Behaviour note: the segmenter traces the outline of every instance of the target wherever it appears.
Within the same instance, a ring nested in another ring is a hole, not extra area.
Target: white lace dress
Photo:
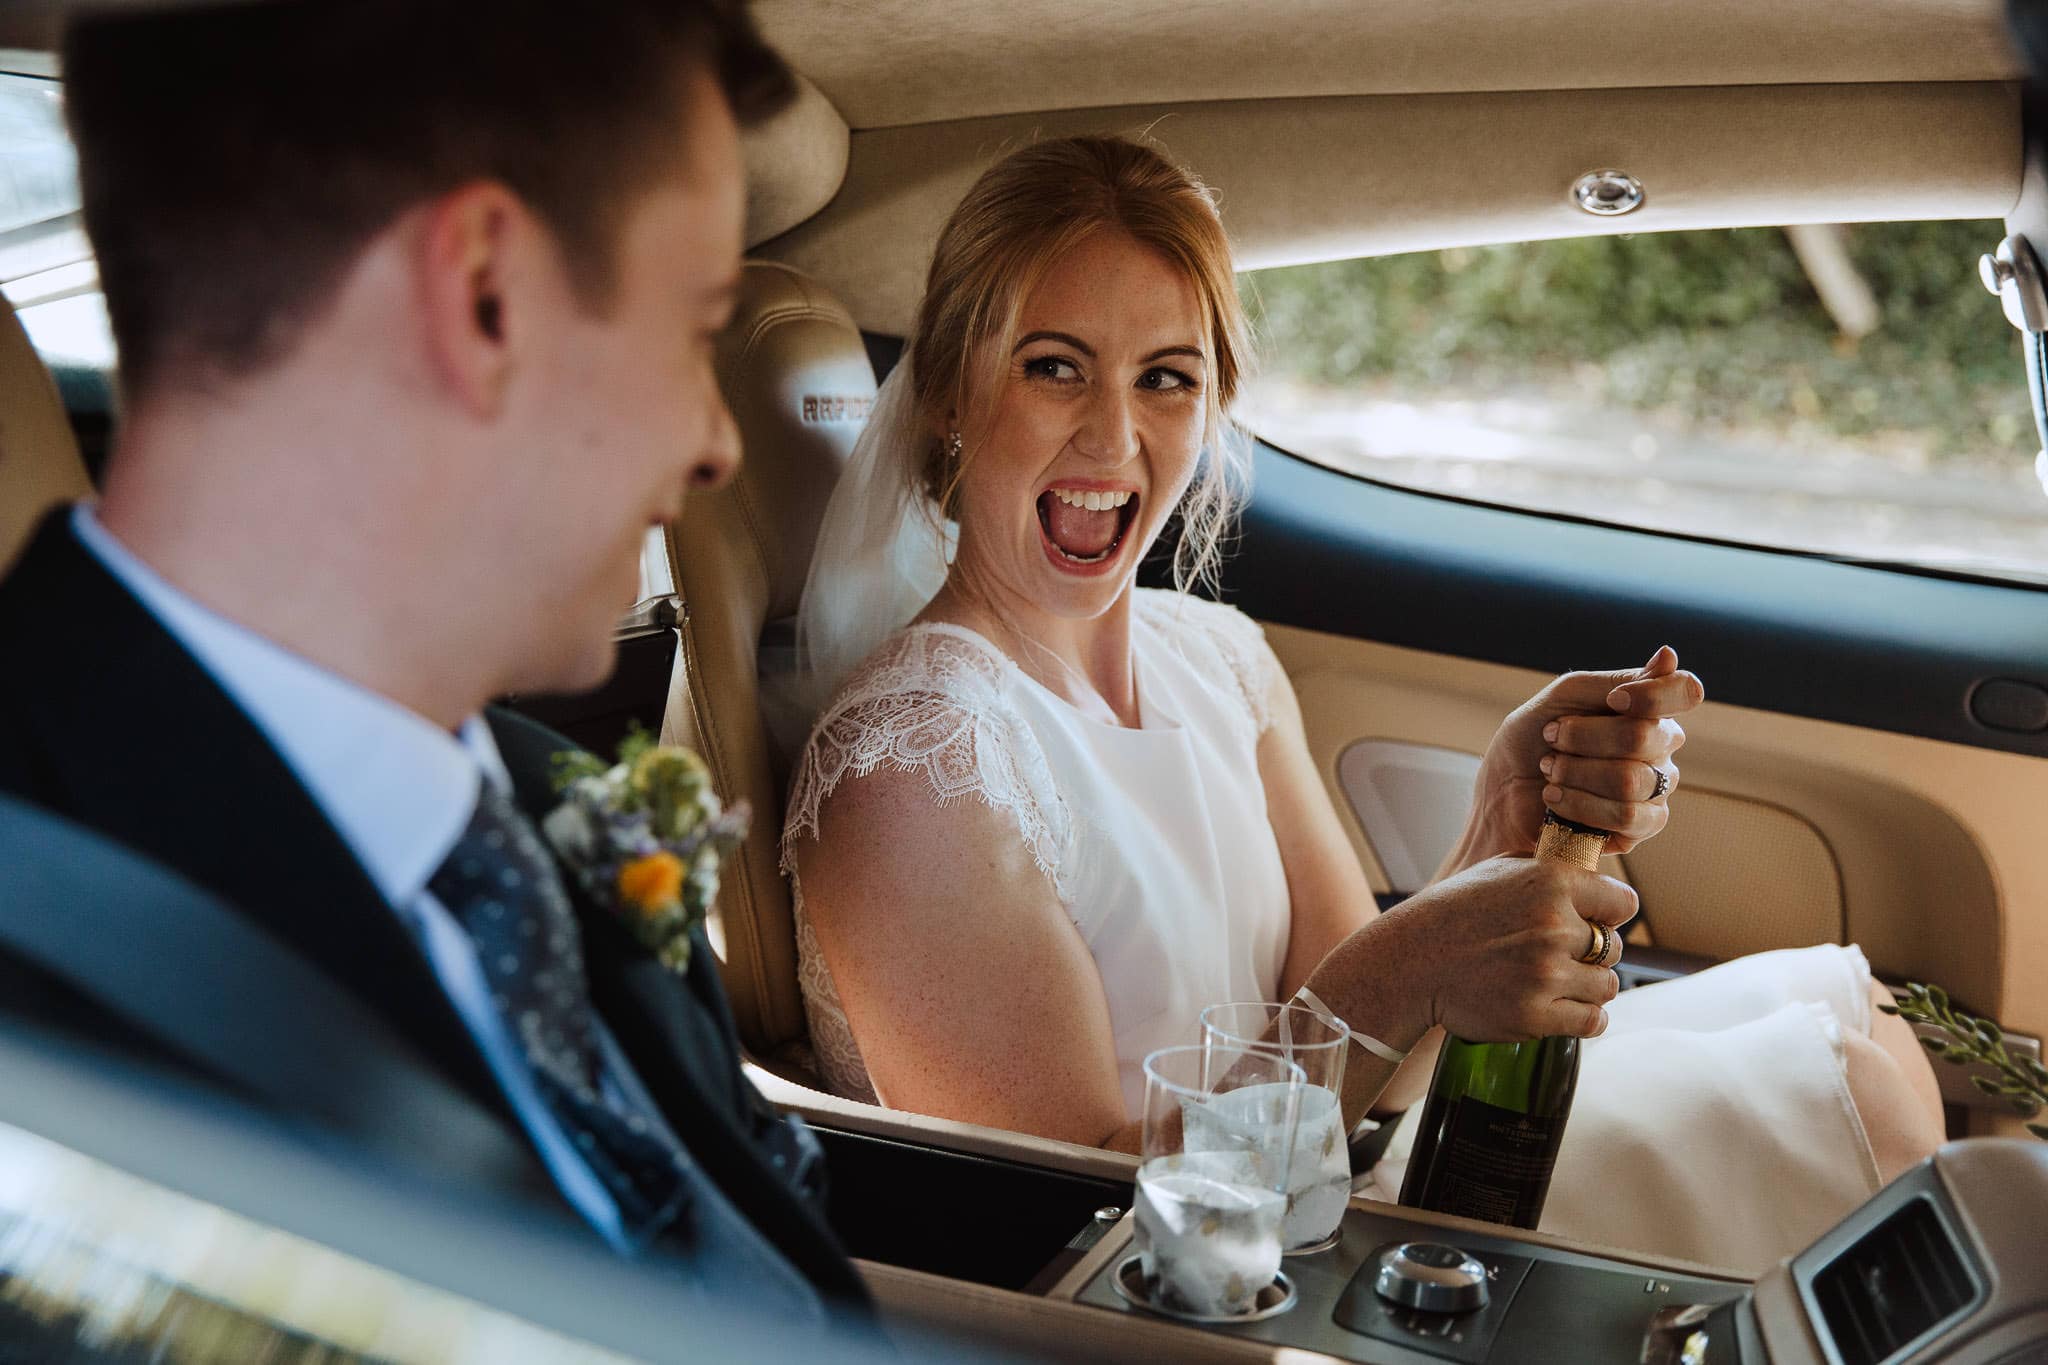
[[[796,771],[784,837],[784,866],[792,872],[800,978],[821,1075],[839,1093],[887,1103],[872,1086],[804,910],[796,863],[801,841],[815,835],[820,805],[842,781],[885,765],[925,775],[938,802],[977,798],[1011,819],[1096,960],[1107,997],[1126,1107],[1135,1115],[1143,1101],[1142,1059],[1157,1047],[1199,1041],[1199,1012],[1218,1001],[1269,998],[1276,989],[1289,935],[1289,900],[1280,855],[1269,824],[1255,757],[1275,662],[1255,624],[1235,610],[1171,593],[1139,590],[1131,631],[1142,726],[1134,730],[1088,717],[1034,680],[984,637],[955,625],[915,625],[891,638],[857,672],[821,717]]]
[[[938,803],[974,798],[1009,816],[1094,955],[1107,996],[1127,1113],[1140,1113],[1143,1056],[1161,1046],[1199,1041],[1199,1011],[1212,1002],[1275,998],[1289,933],[1289,897],[1256,760],[1270,685],[1279,668],[1255,623],[1233,609],[1169,593],[1138,590],[1132,632],[1143,728],[1130,730],[1089,718],[1030,678],[983,636],[951,625],[916,625],[888,640],[851,679],[818,722],[797,769],[784,836],[784,865],[792,874],[801,983],[822,1078],[838,1093],[879,1102],[804,910],[796,856],[816,831],[820,805],[842,782],[884,766],[924,774]],[[1879,1187],[1876,1163],[1845,1083],[1843,1030],[1869,1032],[1868,969],[1857,949],[1824,946],[1745,958],[1684,980],[1640,989],[1614,1002],[1609,1033],[1590,1043],[1542,1226],[1553,1234],[1755,1272],[1804,1246]],[[1400,1132],[1363,1192],[1395,1200],[1412,1134]]]

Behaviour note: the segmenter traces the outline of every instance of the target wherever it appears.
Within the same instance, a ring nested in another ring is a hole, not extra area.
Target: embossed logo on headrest
[[[860,422],[866,419],[873,404],[872,396],[805,395],[802,399],[801,409],[803,422]]]

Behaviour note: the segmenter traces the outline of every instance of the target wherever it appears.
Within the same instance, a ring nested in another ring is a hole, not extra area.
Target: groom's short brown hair
[[[713,75],[743,124],[777,110],[793,92],[789,71],[759,37],[740,0],[608,0],[584,7],[554,0],[196,0],[188,5],[108,8],[74,18],[64,37],[67,112],[79,153],[83,207],[128,388],[135,392],[174,372],[190,383],[248,373],[282,356],[329,298],[365,244],[407,208],[475,179],[507,184],[554,233],[585,306],[608,306],[623,215],[661,166],[678,164],[688,140],[685,91],[697,72]]]

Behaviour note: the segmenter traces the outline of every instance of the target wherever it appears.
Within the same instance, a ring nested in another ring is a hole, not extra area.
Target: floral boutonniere
[[[591,753],[576,751],[556,754],[554,781],[563,802],[542,821],[545,834],[591,896],[612,910],[662,963],[680,974],[688,968],[692,930],[702,922],[718,891],[720,864],[745,836],[751,815],[745,801],[723,807],[701,758],[685,747],[659,744],[637,725],[620,744],[617,761],[609,767]]]

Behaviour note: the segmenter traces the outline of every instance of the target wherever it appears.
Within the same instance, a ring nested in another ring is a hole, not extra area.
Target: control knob
[[[1488,1272],[1482,1263],[1456,1246],[1438,1243],[1412,1242],[1394,1247],[1382,1256],[1374,1287],[1379,1296],[1402,1307],[1427,1313],[1460,1314],[1484,1308],[1488,1302]]]

